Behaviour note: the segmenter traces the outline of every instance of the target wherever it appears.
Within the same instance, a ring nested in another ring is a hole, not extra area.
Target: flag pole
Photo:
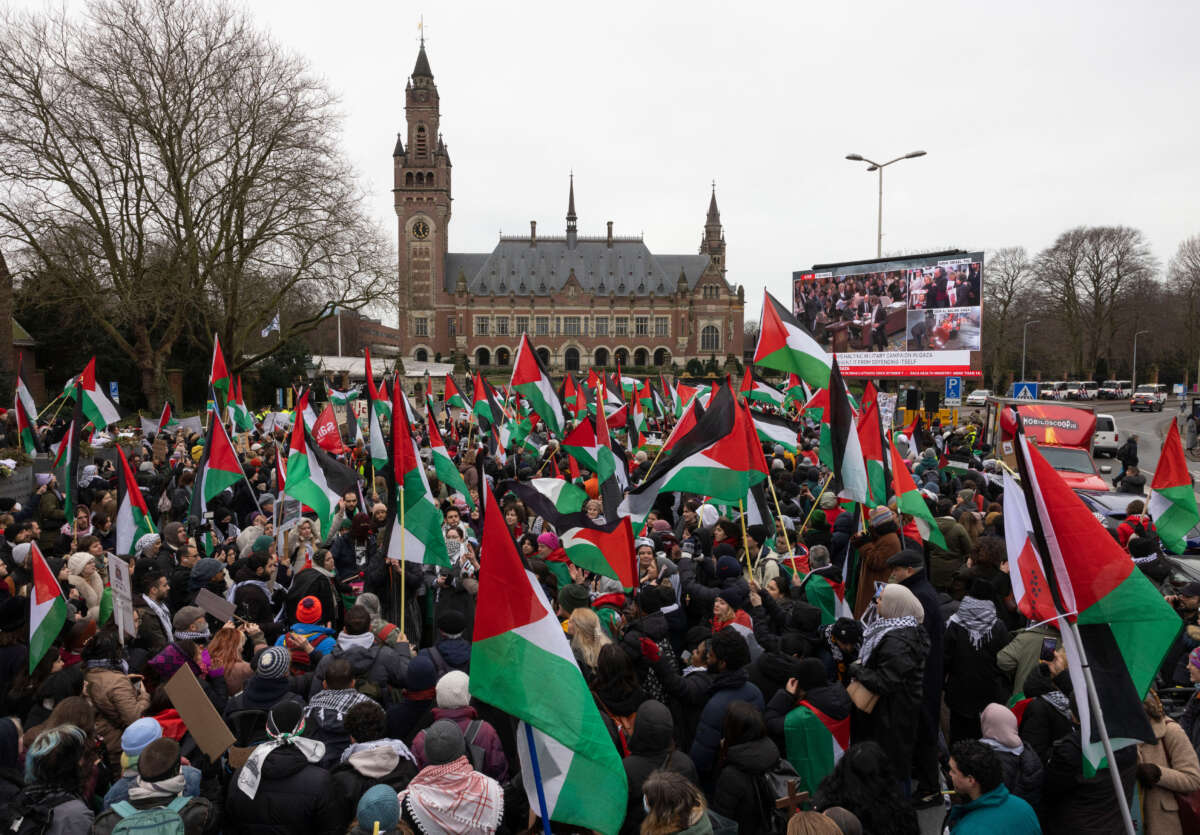
[[[64,399],[66,393],[64,391],[57,396],[54,400],[47,404],[39,414],[35,416],[35,420],[40,418],[53,406],[60,401]],[[57,415],[57,410],[54,414]]]
[[[545,795],[533,733],[532,727],[529,723],[525,722],[526,741],[530,755],[530,762],[534,777],[542,822],[544,835],[552,835]]]
[[[405,634],[405,617],[407,605],[406,590],[406,573],[405,568],[406,540],[404,528],[404,489],[401,485],[399,492],[400,535],[401,539],[401,587],[400,630],[401,634]]]
[[[778,524],[782,531],[788,553],[792,553],[792,547],[786,531],[786,527],[783,523],[783,516],[780,505],[772,480],[769,476],[767,480],[777,512],[777,516]]]
[[[1086,685],[1087,693],[1108,763],[1108,768],[1124,823],[1127,835],[1135,835],[1135,830],[1114,752],[1104,719],[1103,712],[1091,669],[1077,623],[1068,621],[1068,627],[1075,640],[1081,669]],[[1068,619],[1060,615],[1058,619],[1061,622]]]
[[[831,472],[815,498],[814,496],[813,504],[797,534],[798,537],[803,534],[814,512],[818,506],[819,500],[826,490],[833,477]]]
[[[739,499],[738,503],[740,523],[742,534],[742,546],[745,559],[750,577],[753,578],[753,568],[750,561],[750,557],[748,549],[748,538],[745,520],[744,500]]]

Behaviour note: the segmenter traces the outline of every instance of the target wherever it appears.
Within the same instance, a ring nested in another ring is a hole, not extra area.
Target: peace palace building
[[[398,135],[394,153],[394,201],[399,233],[399,329],[403,355],[419,361],[469,359],[473,369],[485,371],[510,367],[524,332],[553,371],[586,369],[594,365],[669,369],[673,361],[682,369],[690,359],[716,359],[722,366],[743,352],[743,289],[730,287],[725,278],[725,243],[714,189],[698,254],[652,254],[641,237],[614,236],[611,220],[605,236],[578,235],[572,178],[564,234],[540,236],[533,220],[528,236],[502,236],[491,253],[448,252],[452,165],[439,130],[439,97],[423,42],[406,89],[407,136]]]

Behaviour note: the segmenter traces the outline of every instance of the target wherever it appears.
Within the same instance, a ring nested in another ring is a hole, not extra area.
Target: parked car
[[[1167,399],[1167,390],[1165,384],[1144,384],[1138,386],[1131,397],[1130,406],[1130,411],[1162,411]]]
[[[988,399],[992,394],[991,390],[985,389],[975,389],[967,397],[965,403],[969,406],[982,406],[986,405]]]
[[[1119,448],[1119,435],[1117,425],[1112,415],[1097,413],[1095,429],[1092,441],[1092,450],[1094,458],[1102,455],[1115,456]]]

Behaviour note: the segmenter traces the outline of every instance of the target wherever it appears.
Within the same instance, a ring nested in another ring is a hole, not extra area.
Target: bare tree
[[[1172,296],[1170,308],[1179,334],[1184,338],[1176,343],[1183,355],[1181,359],[1185,368],[1191,368],[1193,362],[1200,362],[1200,234],[1182,241],[1168,266],[1167,277],[1168,289]],[[1197,380],[1200,381],[1200,364],[1197,364]]]
[[[0,240],[15,240],[25,269],[56,277],[45,304],[90,304],[93,319],[140,368],[145,393],[154,403],[164,395],[166,357],[189,332],[205,348],[218,332],[236,371],[272,353],[289,339],[312,328],[334,307],[359,308],[378,301],[390,286],[393,260],[384,233],[368,221],[356,177],[337,148],[339,121],[334,97],[302,60],[281,50],[230,6],[173,0],[93,0],[78,19],[61,10],[44,15],[8,12],[0,20],[0,181]],[[273,341],[251,355],[243,355],[249,341],[282,310],[303,309],[303,313],[283,316]]]
[[[1033,275],[1033,265],[1023,247],[1008,247],[997,250],[988,257],[983,303],[987,343],[990,347],[991,383],[996,390],[1003,391],[1007,369],[1004,359],[1009,350],[1014,329],[1019,330],[1022,321],[1028,317],[1030,293]]]

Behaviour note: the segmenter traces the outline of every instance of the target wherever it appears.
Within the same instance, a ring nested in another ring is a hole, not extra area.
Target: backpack
[[[23,792],[13,799],[9,807],[0,811],[0,831],[17,835],[41,835],[50,829],[53,819],[55,807],[72,799],[72,795],[58,792],[52,792],[32,799]]]
[[[798,792],[803,780],[789,761],[781,757],[768,771],[754,777],[755,790],[759,803],[759,808],[765,816],[765,826],[763,831],[772,835],[782,835],[786,832],[790,813],[789,809],[780,809],[776,804],[778,800],[789,796],[789,783],[794,783]]]
[[[483,747],[475,744],[475,740],[482,725],[482,720],[472,720],[469,724],[464,736],[464,738],[469,758],[475,771],[483,773],[485,760],[485,751]]]
[[[112,831],[114,835],[138,835],[142,832],[146,835],[185,835],[185,826],[180,813],[190,800],[186,796],[177,796],[166,806],[139,810],[126,801],[121,801],[113,804],[112,808],[121,818]]]

